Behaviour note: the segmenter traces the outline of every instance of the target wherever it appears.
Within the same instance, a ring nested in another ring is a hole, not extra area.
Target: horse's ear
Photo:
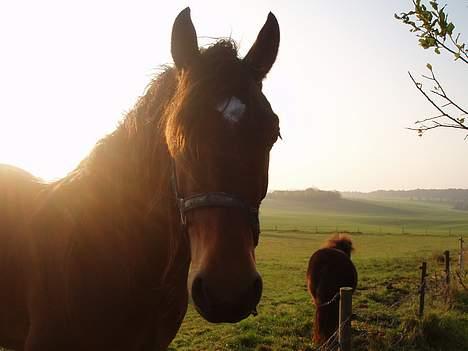
[[[259,33],[255,42],[243,60],[249,64],[253,70],[256,80],[260,81],[264,79],[266,75],[270,70],[277,57],[280,39],[280,32],[279,25],[275,16],[270,11],[266,22]]]
[[[171,47],[171,51],[175,66],[179,69],[187,68],[199,54],[199,51],[196,33],[195,29],[190,16],[190,8],[188,7],[179,13],[174,22],[172,30]]]

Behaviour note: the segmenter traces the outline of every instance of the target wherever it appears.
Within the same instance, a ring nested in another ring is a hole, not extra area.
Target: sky
[[[277,61],[264,83],[264,91],[280,120],[282,139],[275,145],[271,154],[269,190],[317,188],[328,190],[367,191],[382,189],[447,188],[468,188],[468,144],[462,131],[437,129],[421,138],[407,129],[416,121],[436,114],[409,79],[408,70],[416,76],[427,73],[426,64],[430,63],[449,94],[462,105],[467,106],[468,68],[445,54],[439,55],[419,47],[414,33],[394,18],[393,14],[411,9],[411,0],[301,1],[172,1],[165,4],[155,0],[113,1],[32,1],[17,0],[0,2],[0,162],[19,166],[46,180],[58,179],[71,171],[89,152],[100,138],[115,129],[118,123],[133,105],[163,64],[171,64],[170,37],[174,17],[188,5],[201,44],[210,44],[217,37],[230,36],[239,43],[241,57],[249,50],[270,10],[277,16],[281,30],[281,43]],[[468,0],[447,0],[447,11],[464,41],[468,43]]]

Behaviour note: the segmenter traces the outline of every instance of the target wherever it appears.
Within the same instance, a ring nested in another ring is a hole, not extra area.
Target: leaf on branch
[[[432,71],[432,65],[429,63],[427,63],[426,67],[431,71]]]
[[[453,31],[455,27],[453,23],[449,23],[447,26],[446,30],[449,35],[452,35]]]

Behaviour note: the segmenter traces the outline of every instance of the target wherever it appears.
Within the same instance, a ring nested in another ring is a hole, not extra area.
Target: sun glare
[[[429,116],[434,112],[415,91],[406,73],[410,69],[418,73],[424,70],[429,59],[456,93],[463,93],[462,78],[450,83],[449,78],[467,74],[446,60],[418,48],[413,37],[390,16],[404,5],[378,2],[363,12],[352,6],[322,1],[315,3],[299,1],[290,3],[263,1],[249,3],[248,13],[237,3],[202,1],[193,2],[179,1],[168,3],[138,1],[130,3],[100,1],[64,2],[46,0],[39,2],[3,2],[0,6],[0,162],[13,164],[47,180],[59,178],[73,169],[101,137],[113,130],[125,114],[134,104],[162,65],[171,64],[170,43],[172,20],[182,8],[190,4],[201,46],[212,42],[218,37],[231,37],[239,43],[241,57],[249,49],[268,12],[273,11],[278,17],[281,28],[281,42],[278,58],[264,85],[266,95],[279,116],[283,139],[273,148],[270,175],[270,189],[300,189],[313,185],[326,189],[372,190],[376,188],[465,187],[468,168],[466,163],[456,172],[439,175],[439,162],[450,168],[463,158],[464,140],[444,134],[419,139],[405,129],[417,119]],[[406,171],[404,177],[398,171],[394,164],[404,165]],[[313,36],[313,45],[305,45],[304,36]],[[444,154],[442,161],[431,155]],[[422,168],[415,160],[426,160]],[[378,30],[374,30],[375,23],[380,23]]]

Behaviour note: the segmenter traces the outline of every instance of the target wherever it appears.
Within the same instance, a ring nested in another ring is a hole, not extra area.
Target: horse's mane
[[[170,160],[171,154],[181,146],[196,145],[197,136],[208,123],[202,120],[206,115],[193,110],[200,101],[207,101],[206,96],[214,91],[213,84],[223,85],[224,78],[237,72],[226,71],[226,65],[238,62],[236,44],[230,40],[220,40],[213,45],[201,50],[201,55],[194,69],[178,71],[174,66],[162,66],[162,71],[151,81],[133,108],[123,118],[115,130],[97,142],[90,154],[80,162],[76,168],[63,178],[50,183],[44,188],[38,208],[54,208],[57,212],[51,215],[70,224],[77,223],[88,226],[79,233],[100,233],[97,236],[112,232],[116,240],[135,240],[134,235],[139,235],[159,241],[166,240],[165,245],[169,245],[169,262],[173,262],[180,246],[180,240],[176,204],[170,183],[172,168]],[[48,205],[50,201],[54,202],[53,206]],[[196,113],[198,118],[193,118]]]
[[[354,249],[351,237],[348,234],[344,233],[336,233],[325,242],[322,246],[322,248],[332,248],[337,249],[342,251],[349,256],[350,256],[352,251],[354,251]]]
[[[163,66],[161,72],[149,83],[143,96],[139,98],[133,109],[126,114],[119,124],[116,130],[98,141],[91,153],[67,176],[56,183],[56,185],[67,183],[74,180],[82,175],[97,168],[102,171],[109,171],[102,162],[125,157],[129,169],[135,170],[132,160],[146,163],[145,172],[140,175],[154,182],[150,166],[155,164],[154,159],[161,149],[170,150],[172,155],[187,146],[192,152],[199,141],[197,137],[201,135],[200,130],[207,127],[205,122],[193,117],[197,113],[196,109],[202,109],[199,103],[206,102],[207,94],[222,90],[230,76],[235,76],[239,72],[226,68],[240,62],[237,56],[237,47],[234,41],[227,39],[220,39],[214,44],[206,48],[201,49],[200,59],[193,75],[192,70],[178,72],[173,66]],[[156,162],[160,174],[164,162]],[[166,131],[165,139],[163,132]]]

